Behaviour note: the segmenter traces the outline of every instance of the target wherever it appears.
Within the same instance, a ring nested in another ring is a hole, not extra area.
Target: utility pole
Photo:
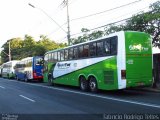
[[[67,38],[68,40],[68,45],[70,45],[70,25],[69,12],[68,4],[68,0],[66,0],[67,12],[67,18],[68,28],[67,26],[68,30]]]
[[[4,53],[4,50],[0,51],[2,52],[8,56],[9,57],[9,61],[11,61],[11,50],[10,41],[12,40],[7,40],[7,42],[9,45],[8,51],[9,49],[8,55],[5,51]]]
[[[11,61],[11,46],[10,41],[8,41],[9,47],[9,52],[8,57],[9,55],[9,61]]]
[[[68,5],[69,1],[68,3],[69,0],[64,0],[61,5],[63,5],[63,7],[67,7],[67,29],[68,29],[67,33],[68,45],[70,45],[70,25],[69,12],[69,3]]]

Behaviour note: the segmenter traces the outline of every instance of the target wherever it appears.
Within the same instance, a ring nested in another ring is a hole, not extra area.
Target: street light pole
[[[33,5],[29,3],[27,4],[33,8],[36,8],[43,12],[46,16],[50,18],[60,29],[61,27],[61,30],[65,32],[67,35],[68,41],[69,46],[70,44],[69,40],[70,38],[70,31],[66,32],[55,20],[46,13],[43,9],[36,7]],[[69,14],[68,16],[68,21],[69,19]],[[68,31],[70,29],[68,26]],[[67,0],[67,1],[68,1],[69,0]],[[68,11],[68,10],[67,9],[67,11]],[[68,23],[69,25],[69,22]]]

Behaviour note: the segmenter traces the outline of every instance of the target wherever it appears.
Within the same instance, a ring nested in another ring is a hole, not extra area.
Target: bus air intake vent
[[[114,84],[114,71],[104,71],[104,83],[107,84]]]

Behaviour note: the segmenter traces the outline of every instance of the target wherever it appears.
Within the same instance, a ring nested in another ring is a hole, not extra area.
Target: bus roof
[[[15,63],[19,62],[19,60],[11,60],[13,61],[9,61],[2,64],[3,67],[4,64]]]

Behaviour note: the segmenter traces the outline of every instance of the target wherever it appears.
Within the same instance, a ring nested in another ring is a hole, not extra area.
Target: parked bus
[[[16,60],[11,61],[7,62],[2,65],[3,66],[1,72],[2,70],[2,77],[7,78],[11,79],[9,78],[15,78],[15,72],[14,68],[16,64],[18,61]]]
[[[156,87],[160,88],[160,49],[157,45],[157,47],[153,47],[152,51],[153,50],[152,54],[153,52],[153,70],[154,68],[153,75],[154,80],[153,87],[157,88]]]
[[[24,80],[26,82],[30,81],[28,80],[33,80],[38,81],[43,79],[43,73],[42,75],[43,69],[43,57],[39,56],[34,56],[36,57],[28,57],[23,59],[19,62],[17,63],[15,67],[16,79],[19,80]]]
[[[150,86],[152,83],[152,49],[151,39],[150,35],[142,32],[130,31],[122,31],[98,39],[70,46],[62,49],[50,51],[44,54],[44,82],[59,84],[75,86],[79,86],[83,91],[90,89],[90,91],[94,92],[98,89],[107,90],[114,90],[140,86]]]
[[[0,67],[0,78],[2,75],[2,64]]]

